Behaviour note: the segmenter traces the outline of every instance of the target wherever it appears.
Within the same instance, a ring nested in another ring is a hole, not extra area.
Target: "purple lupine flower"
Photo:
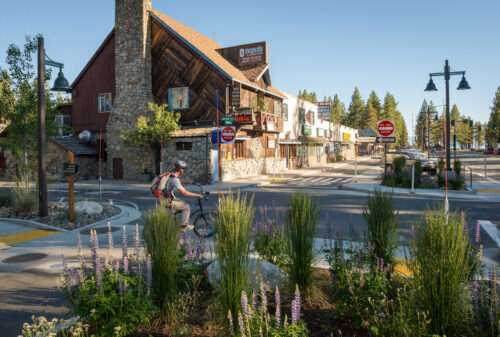
[[[135,257],[138,261],[139,258],[140,246],[140,237],[139,226],[136,222],[135,228],[134,243],[134,253]]]
[[[151,257],[148,253],[146,260],[146,279],[147,291],[147,295],[149,296],[151,295],[152,279],[152,266]]]
[[[118,273],[120,269],[120,261],[121,260],[117,259],[115,261],[114,259],[113,270],[116,273]]]
[[[129,272],[129,261],[127,256],[124,256],[123,259],[123,273],[127,275]]]
[[[294,294],[294,299],[292,302],[292,314],[291,312],[292,320],[292,324],[293,324],[297,323],[300,319],[301,304],[301,300],[300,293],[298,286],[296,286],[295,295]]]
[[[238,321],[240,333],[241,337],[246,337],[245,330],[245,325],[243,317],[241,313],[239,313],[238,316]]]
[[[93,229],[92,228],[90,237],[91,247],[91,254],[93,267],[94,271],[97,269],[97,265],[99,258],[98,250],[99,248],[98,243],[98,239],[96,231]]]
[[[480,223],[478,220],[476,223],[475,240],[477,244],[480,243],[480,233],[481,229],[480,227]]]
[[[96,262],[95,273],[96,281],[96,285],[99,291],[102,291],[102,269],[101,262],[99,258],[97,258]]]
[[[126,227],[127,226],[123,225],[122,230],[122,257],[124,257],[128,255],[128,240],[127,236]]]
[[[261,307],[261,311],[264,312],[267,310],[267,304],[268,304],[266,292],[264,283],[261,280],[260,285],[260,291]]]
[[[242,291],[241,296],[241,305],[242,311],[245,316],[249,316],[250,313],[248,303],[248,299],[247,295],[245,291]]]
[[[281,324],[281,305],[280,292],[278,287],[276,285],[275,296],[275,304],[276,308],[275,317],[276,328],[279,328]]]
[[[108,236],[108,246],[110,257],[112,252],[112,251],[114,247],[113,238],[112,230],[110,221],[109,223],[108,221],[107,226],[108,230],[107,234]]]

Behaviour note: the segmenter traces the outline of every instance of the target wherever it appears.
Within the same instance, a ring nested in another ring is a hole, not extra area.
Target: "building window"
[[[102,93],[98,95],[98,112],[101,113],[106,113],[111,112],[112,108],[112,94],[110,93]]]
[[[236,140],[234,143],[234,155],[235,159],[242,159],[246,158],[246,145],[245,141],[241,140]]]
[[[282,117],[284,121],[288,121],[288,105],[287,103],[283,103],[282,108]]]
[[[278,116],[281,116],[282,114],[282,102],[280,101],[275,100],[274,103],[274,114]]]
[[[176,142],[176,151],[191,151],[192,149],[192,142],[186,142],[178,141],[180,142]]]

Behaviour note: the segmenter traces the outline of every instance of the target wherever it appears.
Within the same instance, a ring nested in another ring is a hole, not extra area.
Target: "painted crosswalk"
[[[320,187],[331,186],[333,187],[350,182],[352,179],[352,177],[343,177],[321,176],[312,176],[310,177],[299,177],[293,178],[288,181],[284,184],[290,186],[313,187]]]

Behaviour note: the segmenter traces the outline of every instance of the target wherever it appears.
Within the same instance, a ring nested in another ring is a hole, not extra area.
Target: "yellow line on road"
[[[56,234],[56,231],[42,230],[33,230],[31,231],[26,231],[9,235],[0,236],[0,242],[4,243],[8,245],[15,245],[23,242],[32,240]]]
[[[500,194],[500,189],[477,189],[476,192],[487,193],[489,193]]]

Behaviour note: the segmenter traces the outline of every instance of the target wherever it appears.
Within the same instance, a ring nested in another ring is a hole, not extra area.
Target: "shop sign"
[[[253,124],[253,112],[251,108],[242,108],[237,110],[237,111],[234,115],[234,121],[239,124],[243,125],[248,124]]]
[[[169,88],[167,97],[168,105],[169,109],[174,110],[180,110],[189,109],[189,87],[177,87],[175,88]]]
[[[302,127],[302,134],[305,136],[311,136],[312,134],[312,128],[310,126],[304,125]]]
[[[238,83],[234,83],[232,89],[232,98],[231,102],[233,107],[239,108],[240,106],[240,101],[241,85]]]
[[[238,65],[262,64],[265,63],[266,57],[266,46],[265,42],[257,42],[259,43],[247,44],[249,45],[240,46],[238,50]]]
[[[343,132],[342,135],[342,141],[345,142],[349,142],[351,139],[351,134],[348,132]]]
[[[330,111],[331,106],[330,102],[326,101],[322,101],[324,102],[319,102],[317,103],[318,109],[318,114],[321,119],[326,120],[330,120],[331,110]]]

